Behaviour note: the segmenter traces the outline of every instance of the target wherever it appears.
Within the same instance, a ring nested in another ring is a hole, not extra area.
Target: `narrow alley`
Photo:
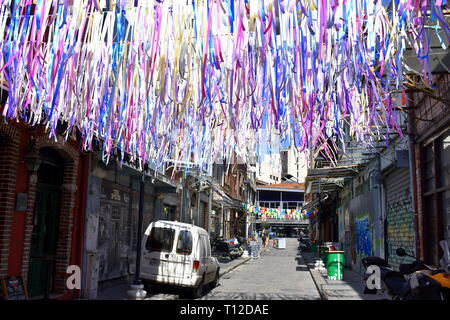
[[[203,297],[204,300],[220,300],[224,299],[229,300],[316,300],[321,298],[306,264],[301,256],[297,255],[298,241],[294,238],[286,238],[286,249],[278,249],[271,247],[257,259],[250,260],[222,277],[217,287]]]

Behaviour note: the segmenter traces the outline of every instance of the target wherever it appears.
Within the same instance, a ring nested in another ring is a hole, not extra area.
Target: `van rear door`
[[[151,229],[146,241],[144,251],[143,271],[148,273],[161,275],[164,276],[170,276],[170,266],[169,257],[173,250],[176,230],[170,227],[158,226],[153,226]]]
[[[181,281],[182,279],[186,280],[192,278],[193,267],[194,261],[196,257],[194,245],[194,236],[190,229],[186,228],[180,228],[176,236],[174,251],[169,258],[171,262],[171,269],[172,275]]]

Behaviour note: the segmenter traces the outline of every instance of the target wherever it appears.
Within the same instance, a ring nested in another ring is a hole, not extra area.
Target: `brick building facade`
[[[68,291],[66,285],[67,267],[74,264],[81,265],[81,238],[84,208],[86,169],[86,159],[84,154],[79,152],[79,146],[73,141],[64,142],[61,136],[56,139],[49,139],[47,133],[40,127],[31,128],[23,124],[8,123],[2,118],[0,128],[1,143],[0,172],[0,200],[2,204],[0,211],[0,278],[21,276],[27,285],[30,298],[41,297],[46,294],[56,298],[70,298],[76,296],[77,291]]]
[[[438,244],[439,240],[450,239],[450,119],[449,115],[450,109],[450,73],[435,74],[435,84],[437,97],[432,97],[421,91],[412,92],[410,95],[412,111],[410,113],[410,118],[412,149],[414,153],[413,161],[414,165],[414,206],[417,213],[416,220],[418,236],[416,244],[420,258],[431,264],[436,264],[442,254]]]
[[[224,179],[224,192],[233,200],[234,204],[229,210],[226,216],[225,225],[225,234],[226,238],[241,237],[245,236],[245,220],[243,211],[240,204],[245,202],[245,188],[246,190],[245,180],[247,172],[245,164],[231,163],[228,171]]]

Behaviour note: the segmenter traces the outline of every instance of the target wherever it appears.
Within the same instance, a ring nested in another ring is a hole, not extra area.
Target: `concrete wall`
[[[281,183],[281,167],[280,158],[279,154],[275,154],[270,157],[266,156],[263,161],[257,164],[257,179],[269,183]],[[278,177],[278,180],[271,178],[272,177]]]
[[[304,154],[298,152],[295,148],[291,147],[288,150],[288,174],[292,175],[294,180],[300,183],[304,183],[304,180],[307,174],[307,167],[306,158]]]

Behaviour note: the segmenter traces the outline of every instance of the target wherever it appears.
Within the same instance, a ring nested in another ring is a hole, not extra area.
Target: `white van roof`
[[[192,224],[184,223],[176,221],[162,220],[158,220],[152,222],[153,225],[159,227],[180,227],[184,228],[193,229],[200,233],[208,235],[206,234],[208,234],[206,230],[200,227],[196,226]]]

